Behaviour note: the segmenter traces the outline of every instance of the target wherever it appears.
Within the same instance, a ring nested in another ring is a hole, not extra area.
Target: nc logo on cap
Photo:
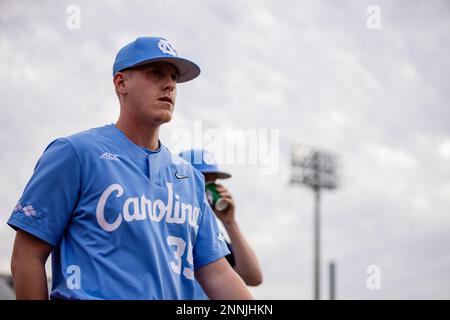
[[[165,54],[169,54],[173,56],[177,56],[177,53],[173,46],[168,40],[162,39],[158,42],[157,47]]]

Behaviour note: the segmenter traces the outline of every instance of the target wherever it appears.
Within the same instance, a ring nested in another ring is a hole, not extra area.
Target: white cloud
[[[441,156],[445,158],[450,159],[450,140],[442,143],[439,148],[439,152]]]
[[[399,168],[412,169],[415,167],[416,163],[413,157],[402,150],[397,150],[389,148],[383,145],[369,145],[367,147],[369,152],[369,156],[373,158],[375,162],[376,161],[380,161],[382,166],[387,167],[394,166]]]

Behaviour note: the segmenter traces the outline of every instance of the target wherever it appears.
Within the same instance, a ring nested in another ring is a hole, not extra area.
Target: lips
[[[158,99],[159,101],[170,102],[168,103],[173,104],[173,102],[172,98],[168,96],[165,96]]]

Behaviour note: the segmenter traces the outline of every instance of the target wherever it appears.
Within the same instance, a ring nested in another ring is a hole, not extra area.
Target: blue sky
[[[335,152],[340,157],[340,189],[323,194],[322,281],[323,297],[327,298],[327,263],[332,260],[337,263],[337,297],[343,299],[413,299],[450,298],[450,214],[450,91],[448,87],[450,70],[450,4],[446,1],[341,1],[198,1],[171,1],[2,1],[0,5],[0,72],[5,80],[0,88],[1,144],[0,168],[0,271],[8,272],[14,234],[6,222],[45,147],[55,138],[116,121],[119,108],[112,84],[111,69],[117,49],[141,35],[159,35],[171,40],[180,54],[190,57],[200,65],[203,73],[194,81],[179,85],[174,119],[161,129],[162,141],[173,149],[181,145],[175,138],[181,131],[194,135],[195,124],[200,122],[204,131],[249,130],[253,132],[278,132],[276,157],[279,167],[272,175],[262,174],[263,163],[227,163],[222,166],[235,176],[224,183],[236,199],[238,221],[259,258],[264,274],[264,284],[251,290],[258,299],[310,299],[312,295],[312,229],[313,195],[307,188],[289,186],[290,147],[296,142]],[[380,290],[368,290],[366,268],[372,265],[380,266],[382,285]],[[77,5],[81,11],[80,29],[67,29],[68,5]],[[381,29],[368,29],[366,23],[369,16],[366,11],[370,4],[380,8]],[[225,141],[225,146],[235,146],[240,138],[235,137]]]

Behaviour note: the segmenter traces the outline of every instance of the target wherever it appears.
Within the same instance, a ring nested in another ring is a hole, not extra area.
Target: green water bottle
[[[206,189],[206,195],[209,202],[212,208],[214,208],[219,211],[225,211],[228,206],[228,204],[224,198],[222,198],[217,190],[217,185],[213,182],[208,182],[205,187]]]

